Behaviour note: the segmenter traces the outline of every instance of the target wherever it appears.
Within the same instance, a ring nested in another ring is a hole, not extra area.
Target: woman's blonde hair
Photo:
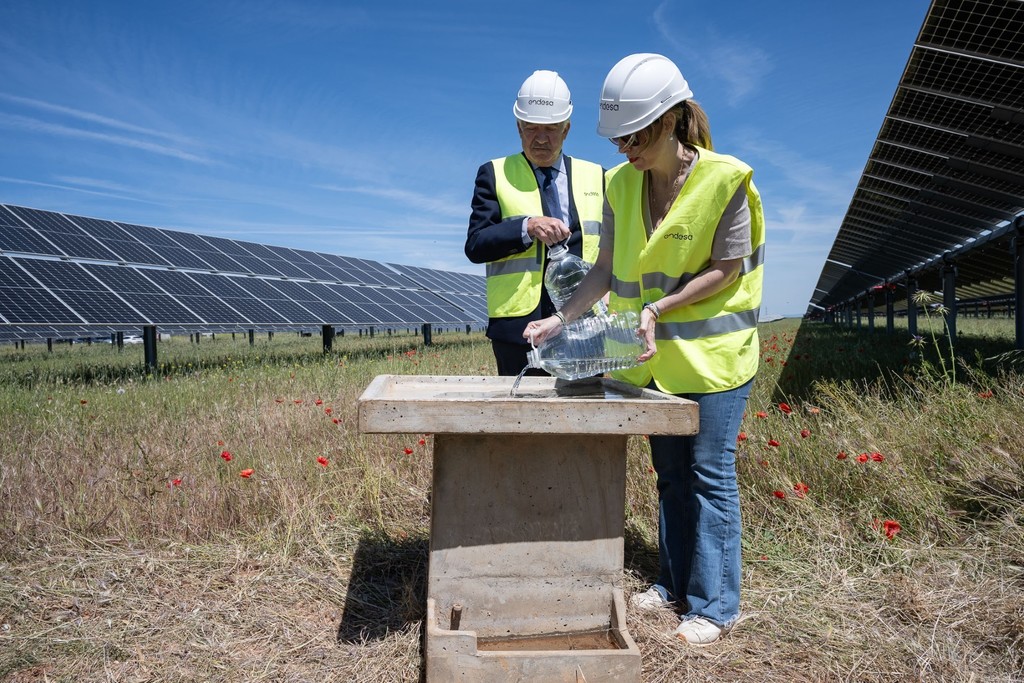
[[[713,151],[712,140],[709,121],[707,115],[699,104],[691,98],[681,102],[669,109],[666,113],[673,112],[676,116],[675,132],[679,139],[685,143]]]

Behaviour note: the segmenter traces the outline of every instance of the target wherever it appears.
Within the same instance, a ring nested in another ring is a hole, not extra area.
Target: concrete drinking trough
[[[622,582],[627,438],[632,434],[691,434],[698,429],[698,408],[693,402],[604,378],[569,382],[547,377],[524,377],[514,398],[510,394],[513,377],[405,376],[379,375],[358,399],[359,430],[364,433],[430,433],[434,435],[432,504],[424,650],[427,682],[639,682],[641,655],[626,626]]]

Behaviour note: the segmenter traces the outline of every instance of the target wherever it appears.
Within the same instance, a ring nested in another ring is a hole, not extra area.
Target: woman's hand
[[[638,356],[637,361],[640,363],[646,362],[657,353],[657,348],[655,342],[655,323],[656,319],[653,312],[647,308],[643,308],[640,313],[640,324],[637,331],[637,336],[645,341],[647,348],[645,352]]]
[[[543,319],[529,322],[524,331],[523,337],[534,346],[539,344],[549,337],[557,335],[560,331],[562,326],[561,320],[556,316],[553,315]]]

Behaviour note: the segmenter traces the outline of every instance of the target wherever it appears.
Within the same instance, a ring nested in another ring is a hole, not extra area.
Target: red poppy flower
[[[168,488],[171,488],[180,486],[182,482],[182,478],[176,478],[168,482]]]
[[[820,408],[813,406],[809,406],[806,408],[808,413],[815,414],[819,414],[820,412]]]
[[[420,446],[424,446],[426,444],[426,440],[424,438],[420,438],[422,439],[419,439],[418,443]]]
[[[333,418],[332,421],[335,424],[339,424],[340,422],[341,421],[337,418]]]
[[[276,403],[281,403],[285,400],[283,398],[279,397],[275,398],[275,400]]]
[[[222,440],[218,440],[217,443],[218,446],[223,447],[225,444],[226,443]]]
[[[993,392],[990,388],[989,390],[983,391],[978,393],[977,395],[979,398],[986,399],[990,398],[993,396]]]
[[[320,465],[326,468],[328,466],[329,462],[327,458],[323,456],[318,456],[316,460]]]
[[[227,462],[229,462],[232,460],[232,456],[230,452],[226,450],[224,450],[220,455],[221,458]]]
[[[322,405],[323,401],[321,399],[317,398],[316,400],[315,398],[314,404],[318,406]]]
[[[766,561],[768,560],[768,556],[766,555],[761,555],[759,558],[760,561]]]
[[[783,499],[786,497],[786,493],[780,490],[776,490],[772,492],[774,496],[779,499]]]
[[[870,456],[871,460],[878,462],[883,462],[885,458],[881,453],[877,452],[873,452]]]
[[[843,460],[847,459],[848,455],[845,451],[840,451],[837,455],[837,459],[839,460]]]
[[[800,434],[801,438],[807,438],[811,434],[810,430],[805,428],[801,430]]]
[[[247,479],[251,477],[254,473],[254,469],[245,469],[241,471],[240,470],[239,476]]]
[[[328,407],[324,409],[325,414],[327,415],[331,415],[332,413],[333,412],[331,407]]]
[[[759,411],[756,413],[756,417],[760,419],[763,419],[767,417],[767,413],[763,411]]]
[[[798,482],[793,485],[794,490],[799,496],[803,496],[809,492],[809,487],[803,482]]]
[[[414,450],[408,447],[405,447],[404,449],[404,453],[407,455],[413,454]]]
[[[737,441],[746,441],[748,437],[746,433],[741,431],[738,435],[737,437]]]
[[[860,463],[865,463],[867,462],[869,458],[867,453],[861,453],[861,454],[857,456],[857,461]]]
[[[302,399],[296,399],[292,402],[297,405],[304,403]]]
[[[896,520],[885,520],[882,524],[882,528],[887,538],[891,540],[895,535],[901,531],[901,526]]]
[[[787,403],[783,402],[778,404],[778,407],[783,413],[788,415],[792,413],[792,409]]]
[[[768,442],[768,446],[771,447],[776,447],[776,448],[780,446],[780,442],[774,439],[770,439]]]

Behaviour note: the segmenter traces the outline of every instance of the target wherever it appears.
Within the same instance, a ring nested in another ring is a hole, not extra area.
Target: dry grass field
[[[196,345],[177,339],[161,343],[161,372],[143,376],[140,348],[100,345],[0,349],[0,681],[115,681],[393,682],[419,680],[427,556],[432,435],[359,435],[355,401],[377,374],[493,375],[491,350],[481,335],[436,334],[430,348],[414,335],[337,339],[332,355],[320,354],[318,340],[278,336],[255,345],[223,335]],[[714,646],[694,649],[670,638],[673,615],[629,614],[629,627],[643,653],[643,681],[1024,681],[1024,386],[1015,366],[1005,322],[961,320],[959,358],[928,330],[915,345],[906,333],[860,332],[785,319],[762,327],[762,366],[739,438],[739,472],[744,520],[743,619],[733,633]],[[644,437],[630,439],[625,589],[645,589],[657,565],[655,492]]]

